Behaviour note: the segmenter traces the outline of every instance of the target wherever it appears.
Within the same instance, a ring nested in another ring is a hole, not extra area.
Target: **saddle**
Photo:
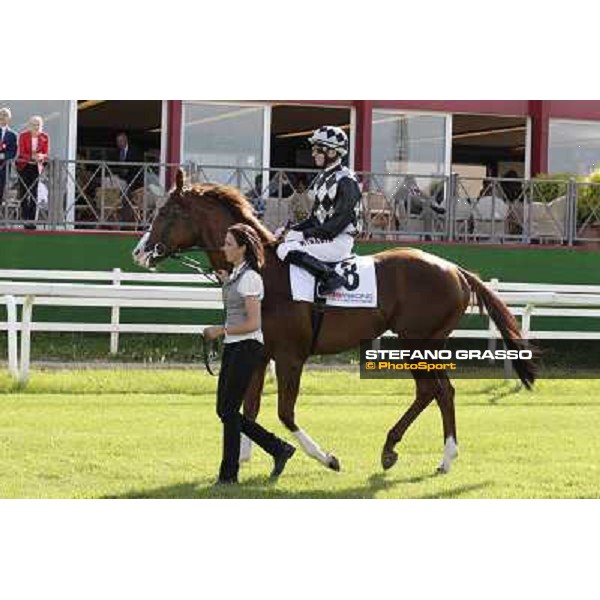
[[[355,308],[359,307],[372,308],[377,307],[377,286],[374,262],[373,258],[369,256],[359,256],[353,255],[341,261],[333,263],[325,263],[345,279],[346,283],[332,293],[324,297],[319,296],[317,292],[317,279],[305,270],[295,265],[290,265],[290,281],[293,300],[320,304],[326,306],[349,307]]]

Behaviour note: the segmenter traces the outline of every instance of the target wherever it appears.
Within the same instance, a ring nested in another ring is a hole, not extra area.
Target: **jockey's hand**
[[[220,282],[223,283],[227,282],[229,278],[229,273],[225,270],[220,270],[215,273]]]
[[[211,341],[220,337],[224,335],[224,326],[209,326],[204,329],[202,334],[206,340]]]
[[[326,240],[328,241],[334,239],[334,236],[329,233],[321,228],[317,227],[312,227],[304,231],[305,238],[312,238],[320,240]]]
[[[292,229],[288,229],[285,233],[283,240],[286,242],[303,241],[305,240],[305,236],[303,232]]]

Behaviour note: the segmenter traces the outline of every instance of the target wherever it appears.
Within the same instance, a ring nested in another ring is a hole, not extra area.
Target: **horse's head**
[[[178,251],[186,249],[199,243],[197,238],[198,234],[194,225],[194,220],[192,214],[192,199],[184,192],[183,183],[183,171],[177,171],[175,187],[170,193],[165,202],[160,206],[149,231],[144,234],[132,252],[132,256],[135,263],[145,268],[152,268],[160,261],[172,255]]]
[[[274,236],[255,217],[252,207],[240,192],[231,186],[210,183],[184,188],[183,172],[179,170],[176,177],[175,187],[157,213],[150,229],[140,240],[132,253],[134,262],[145,268],[151,268],[164,259],[178,252],[193,247],[206,251],[214,268],[225,268],[226,262],[221,249],[227,229],[232,224],[242,222],[251,225],[264,243],[274,243]]]

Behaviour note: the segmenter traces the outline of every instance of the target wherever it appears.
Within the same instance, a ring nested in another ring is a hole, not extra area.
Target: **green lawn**
[[[379,461],[385,434],[412,400],[413,386],[409,381],[361,381],[355,372],[312,372],[305,374],[298,406],[298,422],[324,449],[333,451],[342,463],[342,473],[331,472],[299,451],[275,486],[267,481],[272,461],[255,448],[252,464],[242,467],[240,486],[224,490],[211,488],[220,459],[220,425],[214,411],[215,380],[199,370],[34,371],[26,390],[17,390],[4,370],[0,375],[0,497],[5,498],[383,498],[600,498],[600,380],[549,380],[538,382],[535,392],[515,391],[514,383],[501,381],[457,380],[457,422],[461,455],[448,476],[433,475],[442,453],[441,421],[436,404],[432,404],[415,423],[399,446],[400,460],[389,472],[383,474]],[[295,442],[276,419],[274,382],[268,382],[260,420],[277,433]]]

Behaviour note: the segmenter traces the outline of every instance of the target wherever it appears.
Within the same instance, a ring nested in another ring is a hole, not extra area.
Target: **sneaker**
[[[288,460],[295,454],[296,448],[291,445],[286,443],[283,449],[280,454],[274,457],[274,466],[270,476],[270,480],[275,480],[280,476],[284,469]]]

